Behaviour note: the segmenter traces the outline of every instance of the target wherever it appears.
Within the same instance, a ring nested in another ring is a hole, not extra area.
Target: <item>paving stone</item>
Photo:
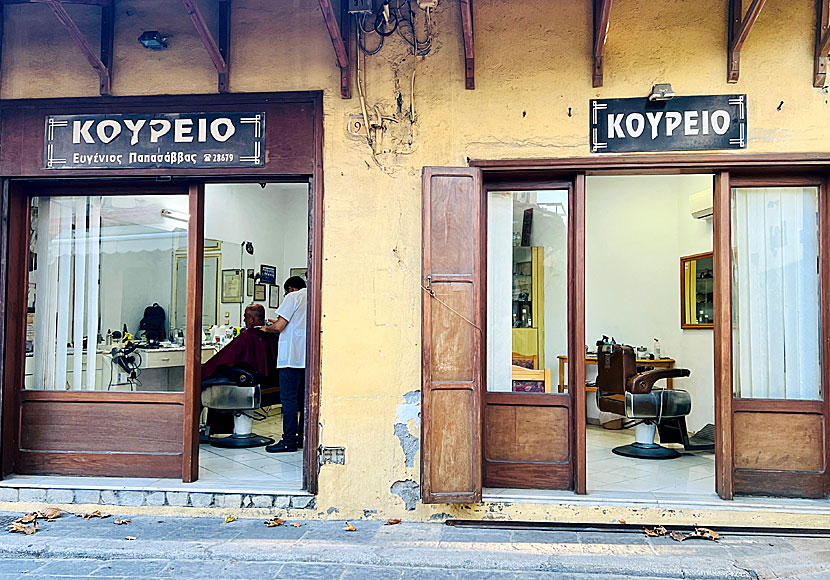
[[[514,580],[515,576],[513,572],[491,571],[477,571],[471,570],[469,571],[457,571],[455,577],[458,580]]]
[[[258,508],[269,508],[273,506],[274,502],[274,497],[270,495],[254,495],[249,497],[252,506]]]
[[[216,494],[216,506],[231,509],[238,509],[242,506],[242,502],[243,496],[240,494]]]
[[[290,505],[290,500],[291,500],[290,496],[275,496],[274,499],[273,507],[280,509],[288,509]]]
[[[2,487],[0,490],[0,502],[15,502],[19,501],[19,493],[17,488],[12,488]]]
[[[314,497],[310,495],[304,495],[302,496],[295,496],[291,497],[291,507],[294,509],[309,509],[314,507]]]
[[[209,578],[224,578],[228,577],[221,571],[224,567],[224,563],[220,561],[180,560],[176,560],[168,563],[166,567],[159,573],[159,577],[175,577],[182,580]]]
[[[342,580],[365,580],[370,578],[373,580],[399,580],[402,575],[401,569],[369,566],[348,566],[339,578]],[[327,576],[324,578],[338,578],[335,576]]]
[[[145,501],[146,505],[151,506],[161,506],[165,505],[166,498],[165,496],[165,492],[157,491],[159,492],[145,492]]]
[[[250,579],[255,578],[259,580],[274,579],[284,564],[277,562],[273,563],[269,562],[232,562],[220,571],[217,571],[216,577],[231,579]]]
[[[341,578],[344,572],[345,567],[340,565],[312,563],[292,563],[283,565],[274,578],[297,580],[301,579],[306,580],[315,580],[320,579],[328,580]],[[369,578],[375,580],[375,576],[361,576],[359,580],[366,580]],[[378,580],[385,580],[385,578],[377,577]],[[351,578],[359,578],[355,576]]]
[[[103,562],[99,560],[85,559],[53,559],[45,563],[47,564],[37,570],[37,578],[53,576],[88,576],[97,570],[102,567]]]
[[[19,491],[19,501],[24,502],[46,502],[46,489],[28,488],[20,488]]]
[[[120,491],[117,493],[118,501],[118,505],[134,507],[143,505],[144,501],[144,492],[140,491]]]
[[[70,504],[74,502],[74,491],[70,489],[48,489],[46,493],[46,501],[51,504]]]
[[[99,504],[101,498],[99,490],[84,490],[80,489],[74,491],[74,502],[78,504]]]
[[[111,490],[102,490],[101,493],[100,503],[104,505],[118,505],[118,497],[115,491]]]
[[[0,577],[4,578],[11,579],[28,572],[33,572],[42,568],[48,563],[44,560],[20,559],[9,559],[7,560],[0,560]]]
[[[167,567],[168,562],[163,560],[151,560],[147,559],[139,560],[128,560],[111,560],[100,562],[98,569],[91,573],[90,577],[94,578],[109,577],[128,578],[132,579],[136,574],[136,572],[152,577],[157,577],[162,570]]]
[[[190,505],[194,507],[211,507],[214,503],[214,494],[208,493],[190,493]]]
[[[188,505],[188,492],[166,492],[166,500],[168,505],[178,507],[183,507]]]
[[[401,580],[456,580],[456,574],[455,570],[441,569],[423,568],[421,569],[407,569],[402,572]]]

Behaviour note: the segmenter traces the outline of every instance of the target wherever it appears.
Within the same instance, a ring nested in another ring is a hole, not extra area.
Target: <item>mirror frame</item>
[[[680,257],[680,299],[681,329],[713,329],[713,323],[686,323],[686,306],[685,263],[696,261],[707,258],[713,258],[713,251]]]

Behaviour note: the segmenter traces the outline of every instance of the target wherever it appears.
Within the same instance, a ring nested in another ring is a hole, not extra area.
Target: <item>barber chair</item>
[[[675,389],[654,388],[655,382],[661,379],[689,377],[691,372],[687,369],[659,369],[649,370],[637,369],[636,355],[632,347],[624,345],[598,343],[598,374],[596,382],[598,407],[602,411],[618,414],[637,421],[634,443],[612,449],[613,453],[623,456],[646,459],[671,459],[681,456],[678,451],[655,443],[655,436],[658,425],[673,424],[685,434],[685,417],[691,411],[691,400],[687,391]],[[660,437],[663,443],[684,441],[667,441]],[[664,431],[661,427],[661,437]]]
[[[245,448],[269,445],[274,443],[274,439],[257,435],[252,432],[253,420],[253,411],[262,407],[262,390],[261,381],[256,374],[246,369],[235,367],[228,367],[221,370],[211,377],[202,382],[201,400],[202,406],[208,409],[234,411],[234,425],[233,434],[225,438],[209,439],[211,446],[225,448]]]

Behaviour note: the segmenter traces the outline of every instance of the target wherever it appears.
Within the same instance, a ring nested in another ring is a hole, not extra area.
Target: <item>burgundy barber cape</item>
[[[277,335],[254,329],[244,330],[244,331],[209,360],[201,366],[201,380],[205,380],[211,377],[222,367],[242,366],[256,372],[265,377],[265,384],[276,385],[278,382],[276,366],[277,352]]]

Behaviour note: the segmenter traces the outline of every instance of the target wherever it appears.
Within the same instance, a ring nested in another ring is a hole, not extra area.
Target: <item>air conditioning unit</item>
[[[693,218],[700,219],[711,217],[713,214],[713,192],[711,189],[707,189],[691,194],[689,200],[690,212]]]

